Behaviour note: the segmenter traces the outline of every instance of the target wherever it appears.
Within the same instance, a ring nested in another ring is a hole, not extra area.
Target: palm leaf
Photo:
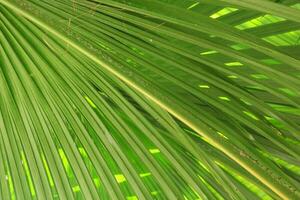
[[[0,100],[0,199],[252,199],[300,199],[299,101],[300,25],[299,3],[295,0],[271,1],[263,0],[173,1],[135,0],[124,1],[116,0],[71,1],[61,0],[50,1],[40,0],[0,0],[0,45],[1,49]]]

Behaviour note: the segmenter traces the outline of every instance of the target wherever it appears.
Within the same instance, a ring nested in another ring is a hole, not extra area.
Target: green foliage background
[[[237,200],[274,199],[296,200],[300,198],[300,42],[300,4],[298,0],[91,0],[0,0],[0,199],[111,199],[115,200],[158,199],[233,199]]]

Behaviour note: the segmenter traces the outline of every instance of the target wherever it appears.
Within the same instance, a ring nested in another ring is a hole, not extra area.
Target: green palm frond
[[[125,199],[129,200],[144,199],[233,199],[237,200],[274,199],[300,199],[300,6],[299,0],[159,0],[0,0],[0,174],[0,199]]]

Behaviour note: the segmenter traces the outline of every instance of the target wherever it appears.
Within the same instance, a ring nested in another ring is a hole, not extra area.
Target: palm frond
[[[297,0],[270,1],[266,0],[219,0],[215,1],[183,0],[127,0],[57,0],[53,1],[39,0],[0,0],[0,70],[0,195],[1,199],[234,199],[300,199],[300,175],[300,119],[299,114],[300,96],[300,49],[299,45],[300,31],[300,5]]]

